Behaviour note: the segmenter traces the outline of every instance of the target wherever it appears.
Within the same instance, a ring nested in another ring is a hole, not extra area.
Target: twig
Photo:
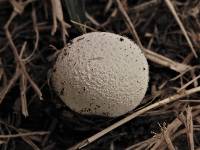
[[[2,66],[0,69],[0,79],[1,81],[4,74],[4,70]],[[2,63],[2,59],[0,57],[0,65],[4,65]]]
[[[130,31],[131,32],[134,39],[142,50],[143,47],[142,44],[136,31],[134,26],[131,21],[131,20],[128,15],[126,11],[125,12],[124,8],[121,3],[120,0],[116,0],[116,2],[118,6],[119,10],[125,19],[125,21]]]
[[[197,81],[200,77],[200,75],[198,75],[198,76],[190,81],[184,85],[179,89],[178,90],[177,92],[179,92],[183,90],[195,81]]]
[[[33,26],[36,36],[36,38],[33,51],[32,52],[29,56],[24,59],[22,58],[20,58],[24,60],[22,61],[29,61],[33,55],[34,55],[36,50],[38,46],[39,40],[39,32],[37,23],[36,12],[34,7],[32,11],[32,16]]]
[[[184,59],[182,62],[182,63],[187,64],[189,64],[192,59],[194,55],[193,56],[193,52],[190,52]]]
[[[23,1],[11,0],[9,1],[12,5],[15,13],[16,12],[18,14],[22,14],[24,10],[25,7],[30,3],[35,1],[37,0],[29,0]]]
[[[197,82],[196,77],[195,70],[191,70],[190,73],[194,82],[192,83],[194,83],[194,87],[197,87],[198,85],[198,80]]]
[[[183,93],[179,93],[169,97],[160,101],[150,105],[142,109],[135,112],[134,112],[126,117],[117,122],[101,131],[94,135],[86,139],[72,147],[69,149],[72,150],[79,149],[84,147],[100,138],[111,131],[117,128],[133,119],[142,114],[143,114],[148,111],[153,109],[161,107],[169,103],[171,103],[177,100],[186,96],[188,96],[195,93],[200,92],[200,85],[199,87],[193,88],[189,90],[187,90]]]
[[[17,80],[19,78],[20,74],[19,68],[17,65],[15,73],[6,86],[7,87],[3,87],[5,88],[0,92],[0,104],[1,104],[5,97],[8,92]]]
[[[54,35],[57,29],[57,24],[56,15],[57,15],[55,11],[55,9],[54,2],[55,4],[54,0],[51,0],[52,7],[52,11],[53,23],[52,28],[51,35]]]
[[[13,51],[16,61],[19,65],[20,67],[20,71],[21,69],[24,75],[25,75],[27,79],[30,83],[33,88],[38,95],[41,100],[42,98],[42,94],[40,90],[37,85],[31,78],[28,73],[27,74],[26,68],[23,62],[20,58],[18,52],[18,51],[12,39],[12,37],[10,33],[8,28],[9,26],[9,24],[15,16],[15,14],[17,13],[13,12],[9,20],[4,27],[6,35],[6,36]]]
[[[32,141],[29,136],[21,136],[21,138],[35,150],[40,150],[38,146],[32,142]],[[9,128],[13,129],[15,131],[19,134],[21,134],[21,131],[20,131],[15,127],[9,124],[7,124],[7,123],[0,120],[0,124],[2,124]],[[36,131],[39,132],[41,131]]]
[[[20,88],[21,102],[22,113],[26,118],[29,114],[28,115],[27,101],[26,94],[27,84],[27,80],[24,75],[24,74],[21,75],[20,84]]]
[[[151,147],[151,150],[161,149],[161,146],[163,150],[164,149],[163,147],[165,143],[164,140],[164,136],[163,138],[162,133],[154,133],[155,135],[149,139],[146,140],[135,144],[126,148],[126,150],[141,149],[150,149]],[[166,128],[167,132],[170,133],[170,136],[174,134],[178,128],[182,125],[182,122],[177,118],[173,120]],[[150,148],[147,148],[148,147]]]
[[[155,135],[149,139],[146,140],[135,144],[126,148],[126,150],[141,149],[149,149],[153,150],[162,149],[166,149],[167,146],[166,145],[164,142],[164,137],[163,139],[162,133],[157,134],[156,132]],[[186,129],[180,130],[179,129],[181,128],[179,128],[186,120],[184,115],[183,117],[183,113],[181,113],[182,117],[178,117],[171,122],[166,128],[167,132],[170,134],[172,141],[176,139],[177,137],[186,132]],[[193,118],[197,119],[199,114],[199,108],[195,108],[198,110],[193,109],[192,115]],[[183,120],[180,118],[184,118],[184,121],[180,121]],[[195,131],[195,128],[194,129]]]
[[[113,0],[108,0],[108,1],[104,10],[104,13],[107,13],[111,7],[113,3]]]
[[[178,16],[174,7],[170,0],[165,0],[165,2],[167,6],[173,15],[179,26],[188,43],[190,48],[192,51],[194,56],[197,58],[198,56],[191,41],[183,24]]]
[[[99,22],[94,19],[88,12],[85,12],[85,15],[88,20],[93,24],[98,27],[101,26]]]
[[[193,122],[192,113],[192,109],[189,105],[186,110],[186,122],[185,126],[186,124],[187,133],[188,141],[190,148],[190,150],[194,150],[194,141],[193,136],[194,138],[193,133]]]
[[[189,69],[190,67],[191,69],[191,66],[176,62],[168,58],[154,52],[144,48],[144,51],[145,55],[147,58],[148,59],[153,62],[161,65],[165,67],[167,67],[175,71],[180,73],[185,71]]]
[[[182,72],[178,75],[175,77],[169,80],[173,81],[178,79],[179,78],[180,78],[185,74],[190,71],[197,69],[199,69],[200,67],[199,65],[195,66],[192,66],[187,69],[186,70]]]
[[[51,0],[52,8],[53,23],[52,30],[51,34],[54,35],[57,29],[57,19],[60,22],[62,31],[63,42],[65,43],[66,41],[65,35],[69,36],[68,35],[67,28],[68,28],[72,27],[67,23],[64,20],[62,7],[61,2],[60,0]]]
[[[200,99],[194,99],[196,100],[192,99],[187,99],[189,100],[180,100],[180,102],[184,102],[193,103],[200,103]]]
[[[0,140],[0,145],[3,144],[7,143],[5,142],[7,141]]]
[[[8,29],[5,28],[6,32],[6,35],[9,41],[11,47],[15,56],[16,61],[18,62],[23,73],[26,77],[35,91],[38,95],[41,100],[43,99],[42,96],[42,94],[36,83],[32,80],[28,73],[27,74],[26,68],[23,62],[23,60],[22,62],[19,56],[16,48],[13,41],[12,40],[11,36],[8,30]]]
[[[198,57],[197,54],[185,28],[179,17],[178,16],[172,3],[171,2],[170,0],[165,0],[167,6],[173,15],[185,37],[187,42],[189,44],[189,46],[192,51],[192,53],[188,55],[186,58],[183,62],[188,63],[192,59],[193,55],[197,58]],[[193,71],[191,71],[192,78],[195,79],[196,77],[195,73]],[[196,80],[194,80],[194,86],[198,86],[198,82]],[[191,54],[193,54],[192,56]]]
[[[150,60],[156,63],[169,68],[175,71],[180,73],[180,72],[184,71],[190,67],[187,65],[182,64],[174,61],[170,59],[158,54],[147,49],[143,47],[142,43],[141,43],[137,33],[134,26],[126,12],[123,7],[120,1],[118,0],[116,0],[117,3],[120,11],[122,14],[133,37],[137,42],[141,48],[145,52],[145,56]]]
[[[26,96],[27,84],[27,80],[24,74],[21,74],[20,83],[20,87],[21,103],[22,113],[26,118],[28,115],[27,100]],[[24,51],[25,51],[27,42],[24,42],[24,43],[20,52],[20,56],[19,54],[20,59],[22,59]]]
[[[90,30],[94,32],[95,32],[99,31],[91,27],[81,23],[71,20],[71,21],[73,24],[81,26]]]
[[[151,7],[159,4],[160,0],[151,0],[149,1],[144,1],[144,3],[137,5],[132,8],[130,8],[128,12],[130,12],[128,13],[135,11],[133,12],[137,12],[145,10],[150,8]]]
[[[169,131],[168,131],[166,126],[164,125],[165,126],[161,127],[161,129],[164,139],[167,144],[168,149],[171,150],[175,150],[175,147],[174,147],[172,142],[169,136]]]
[[[36,130],[36,132],[22,133],[7,135],[0,135],[0,139],[11,138],[15,138],[29,136],[41,135],[45,135],[49,133],[48,132],[42,131],[37,132]]]
[[[23,140],[33,148],[33,150],[40,150],[40,149],[37,145],[33,143],[31,139],[27,136],[25,136],[20,138],[24,139]]]

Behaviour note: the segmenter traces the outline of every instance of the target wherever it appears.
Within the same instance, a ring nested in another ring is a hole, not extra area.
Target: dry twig
[[[184,71],[190,67],[190,66],[179,63],[172,60],[156,53],[145,48],[143,46],[136,31],[134,26],[126,12],[123,7],[120,1],[118,0],[116,0],[120,11],[122,14],[128,27],[131,32],[133,37],[137,42],[141,48],[145,52],[145,56],[148,57],[146,58],[154,62],[155,63],[162,65],[162,66],[167,67],[177,72],[179,72],[179,73]]]
[[[142,11],[148,9],[148,8],[159,4],[160,0],[149,0],[151,1],[146,1],[143,3],[134,7],[129,9],[129,13],[133,11],[136,12]]]
[[[24,75],[24,74],[21,75],[20,84],[20,89],[21,93],[20,91],[21,97],[21,101],[22,113],[26,118],[28,115],[27,100],[26,95],[27,84],[27,80]]]
[[[134,112],[121,120],[108,127],[94,135],[86,139],[72,147],[69,149],[73,150],[82,148],[95,141],[111,131],[126,123],[140,115],[143,114],[148,111],[154,109],[158,108],[165,105],[169,103],[171,103],[177,100],[186,96],[188,96],[195,93],[200,92],[200,87],[196,87],[189,90],[187,90],[183,93],[179,93],[169,97],[163,100],[159,101],[144,108],[135,112]]]
[[[165,132],[167,132],[171,138],[171,141],[175,140],[178,137],[182,134],[184,134],[188,132],[187,129],[183,129],[179,130],[182,124],[186,124],[186,118],[189,118],[188,120],[191,124],[191,114],[193,119],[194,118],[198,119],[199,117],[198,118],[199,113],[199,109],[197,107],[196,111],[194,108],[192,113],[191,108],[189,111],[190,117],[188,117],[186,113],[186,117],[182,113],[175,119],[165,128]],[[152,137],[144,141],[140,142],[128,147],[126,150],[130,150],[135,149],[139,150],[146,149],[166,149],[168,145],[165,144],[164,140],[165,140],[162,132],[158,134],[154,133],[156,134]],[[193,136],[190,135],[191,139]],[[192,128],[195,130],[196,130],[196,128]],[[188,110],[187,108],[186,112]],[[191,143],[193,143],[192,141]]]
[[[193,125],[192,109],[189,105],[186,109],[186,115],[185,117],[182,113],[180,116],[180,120],[181,119],[186,128],[186,131],[188,132],[186,132],[188,140],[189,146],[190,146],[190,150],[194,150],[194,146],[193,131],[194,130]]]
[[[188,43],[191,50],[192,50],[193,54],[196,58],[198,57],[193,45],[190,39],[184,26],[177,14],[175,9],[173,5],[170,0],[165,0],[165,2],[169,9],[173,15],[179,26]]]
[[[41,100],[42,98],[42,94],[36,83],[32,80],[26,69],[26,67],[24,62],[22,59],[23,54],[26,48],[26,42],[24,43],[20,52],[20,54],[18,54],[18,51],[16,47],[12,38],[12,36],[9,30],[9,26],[12,21],[17,15],[22,13],[25,7],[28,3],[33,2],[31,1],[32,0],[23,2],[19,1],[12,0],[10,1],[13,6],[14,10],[11,15],[4,27],[6,36],[13,52],[17,64],[16,69],[16,71],[12,79],[10,80],[8,85],[2,90],[0,99],[0,103],[2,102],[5,96],[10,89],[19,77],[21,74],[21,93],[22,107],[22,111],[25,116],[29,115],[28,114],[26,100],[26,91],[27,79],[31,85],[40,98]],[[36,45],[37,47],[37,43],[36,41]]]
[[[15,73],[6,86],[7,87],[4,87],[0,93],[0,104],[1,104],[9,90],[10,90],[19,77],[20,75],[19,67],[17,65]]]
[[[0,135],[0,139],[11,138],[15,138],[29,136],[41,135],[45,135],[49,133],[48,132],[44,132],[40,131],[41,132],[33,132],[23,133],[8,135]]]
[[[171,68],[170,69],[175,71],[181,73],[191,68],[191,66],[180,63],[179,63],[168,58],[154,52],[144,48],[144,51],[145,55],[147,58],[148,59],[153,62],[161,65],[165,67]]]
[[[29,82],[35,91],[38,95],[41,100],[42,98],[42,94],[36,83],[33,81],[27,72],[26,69],[24,62],[22,61],[18,54],[18,50],[17,50],[10,34],[10,32],[9,32],[7,27],[5,27],[6,35],[9,41],[10,45],[12,49],[17,63],[19,64],[20,68],[20,69],[26,77]]]
[[[164,138],[169,150],[175,150],[175,148],[170,138],[169,133],[169,132],[166,127],[166,126],[165,122],[162,128],[161,126],[161,133],[162,133]]]
[[[51,0],[52,8],[53,23],[52,30],[51,34],[54,35],[57,29],[57,19],[60,22],[62,31],[63,42],[65,43],[66,41],[65,35],[69,36],[68,35],[67,29],[71,27],[69,24],[64,21],[63,12],[61,2],[60,0]]]
[[[125,10],[123,6],[120,1],[121,0],[116,0],[117,5],[119,9],[119,10],[125,19],[125,24],[126,22],[127,26],[132,34],[134,39],[137,43],[142,50],[143,48],[143,47],[138,35],[133,24],[132,24],[131,20]]]
[[[198,76],[187,83],[180,88],[179,88],[177,92],[180,92],[186,88],[195,81],[197,81],[200,77],[200,75],[198,75]]]
[[[91,27],[81,23],[71,20],[72,23],[76,25],[78,25],[82,27],[90,30],[94,32],[95,32],[99,31]]]
[[[14,134],[16,135],[14,136],[19,135],[23,132],[23,133],[26,132],[30,133],[34,133],[34,135],[31,135],[19,136],[28,144],[35,150],[40,150],[40,149],[37,145],[32,142],[31,137],[35,136],[38,134],[35,133],[40,133],[38,132],[43,133],[38,135],[42,135],[46,135],[44,131],[39,132],[41,131],[33,132],[25,131],[21,131],[15,127],[7,123],[0,120],[0,124],[1,124],[5,125],[9,130],[9,128],[17,132],[19,134]],[[11,135],[10,131],[9,134],[10,135]],[[47,132],[46,132],[47,134],[49,133]],[[2,139],[5,140],[5,138]]]

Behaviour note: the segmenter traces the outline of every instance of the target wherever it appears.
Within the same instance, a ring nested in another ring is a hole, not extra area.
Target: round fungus
[[[127,38],[116,34],[104,32],[94,32],[85,34],[74,39],[65,47],[62,50],[58,57],[54,67],[54,71],[52,75],[52,84],[55,90],[58,94],[63,102],[70,108],[75,111],[82,114],[95,115],[114,117],[122,115],[132,110],[140,104],[147,90],[149,77],[149,70],[147,61],[144,55],[138,46],[134,42]]]

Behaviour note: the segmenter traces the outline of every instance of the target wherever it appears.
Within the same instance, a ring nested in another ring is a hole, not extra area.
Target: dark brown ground
[[[31,149],[54,150],[64,150],[91,136],[126,116],[113,119],[93,116],[82,116],[71,111],[63,104],[55,94],[49,82],[52,67],[56,57],[56,52],[63,47],[63,40],[61,23],[58,20],[58,28],[55,34],[51,35],[53,21],[51,15],[56,13],[52,8],[51,1],[49,0],[30,2],[12,21],[9,26],[12,37],[6,37],[6,32],[5,25],[13,11],[13,6],[17,9],[23,4],[14,3],[12,6],[8,0],[1,0],[0,3],[0,114],[0,149],[5,150],[27,150]],[[156,53],[171,59],[176,62],[197,67],[192,69],[193,74],[189,71],[181,75],[177,80],[170,80],[180,74],[177,70],[178,66],[173,69],[168,64],[164,65],[160,61],[154,62],[148,57],[150,68],[150,78],[149,87],[143,102],[140,107],[145,107],[177,93],[177,90],[184,85],[199,75],[199,69],[200,59],[194,57],[190,47],[181,29],[169,8],[164,0],[150,0],[146,1],[138,0],[122,0],[121,5],[128,14],[134,26],[143,46]],[[190,149],[194,146],[195,149],[200,149],[200,106],[199,95],[196,91],[193,95],[188,95],[181,99],[186,101],[178,101],[164,105],[163,107],[146,112],[134,119],[107,134],[93,143],[88,145],[85,149],[125,149],[137,143],[140,143],[134,149],[149,149],[153,147],[155,149]],[[86,10],[93,19],[83,19],[81,25],[71,22],[70,17],[67,12],[67,7],[63,3],[63,10],[65,21],[72,26],[67,28],[68,36],[65,36],[67,42],[85,32],[90,32],[94,30],[112,32],[126,36],[132,39],[135,35],[129,30],[130,24],[126,25],[126,19],[119,10],[119,5],[115,2],[105,11],[108,1],[104,0],[86,0]],[[196,52],[200,57],[200,4],[199,0],[171,0],[172,4],[186,31]],[[43,100],[40,100],[38,96],[39,92],[34,90],[32,85],[24,74],[21,64],[14,53],[14,48],[10,45],[12,39],[14,41],[14,45],[19,54],[25,41],[28,42],[22,57],[25,58],[31,54],[35,45],[36,51],[31,58],[27,60],[25,66],[26,70],[43,94]],[[199,80],[194,79],[195,83],[180,91],[184,94],[184,91],[198,86]],[[21,106],[27,106],[28,112],[28,118],[23,116]],[[156,147],[150,146],[158,141],[158,134],[163,141]],[[155,133],[158,133],[153,141],[141,143],[145,140],[149,140]],[[20,74],[13,83],[11,82],[16,72]],[[39,41],[36,45],[36,30],[39,34]],[[168,125],[175,125],[172,129],[168,129]],[[91,28],[82,29],[84,24]],[[24,89],[26,96],[21,96]],[[31,133],[24,137],[23,133]],[[21,69],[16,71],[16,67]],[[12,135],[16,135],[15,139]]]

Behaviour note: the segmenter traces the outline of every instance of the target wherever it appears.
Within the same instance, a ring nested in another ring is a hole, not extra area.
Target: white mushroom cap
[[[69,44],[65,47],[59,55],[54,67],[54,70],[52,76],[52,83],[55,90],[65,104],[73,110],[82,114],[99,115],[113,117],[122,115],[132,110],[140,104],[147,90],[149,77],[149,70],[147,61],[144,55],[138,46],[132,41],[125,37],[111,33],[101,32],[93,32],[82,35],[76,38]]]

